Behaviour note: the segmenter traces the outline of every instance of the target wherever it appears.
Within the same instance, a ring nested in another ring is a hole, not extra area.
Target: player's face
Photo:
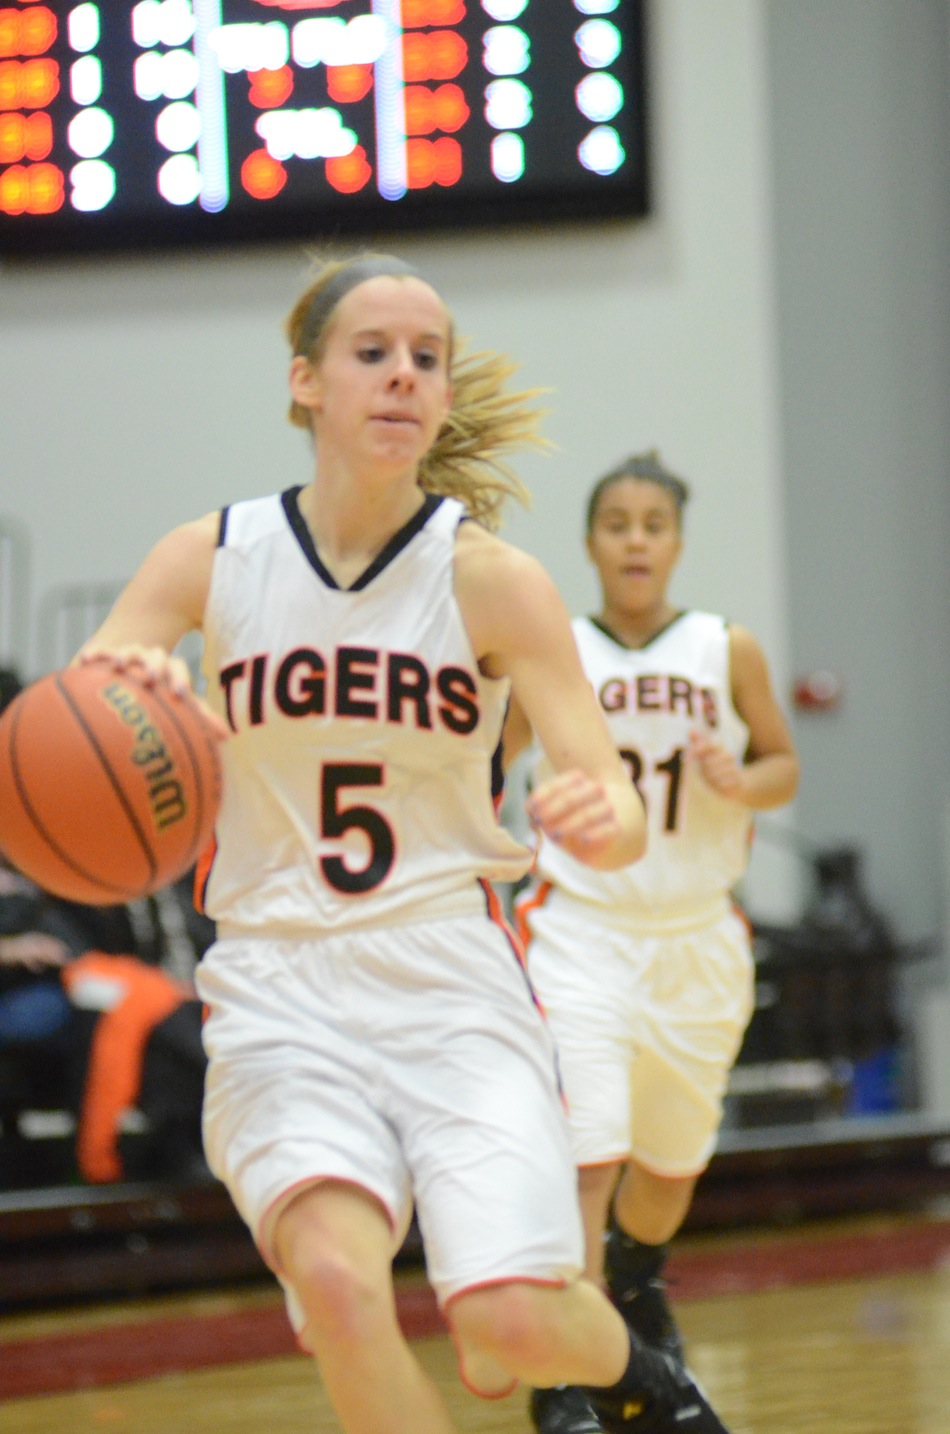
[[[650,481],[625,477],[610,485],[602,494],[598,503],[591,533],[587,540],[588,553],[596,567],[608,606],[632,612],[647,611],[662,601],[682,548],[677,508],[671,495],[661,486]]]
[[[315,366],[295,359],[295,367],[305,386],[293,395],[312,411],[319,455],[339,458],[352,465],[370,464],[379,469],[401,472],[415,467],[435,441],[452,401],[448,374],[452,333],[448,315],[437,293],[419,279],[381,276],[363,282],[344,296],[335,310],[326,335],[323,356]]]

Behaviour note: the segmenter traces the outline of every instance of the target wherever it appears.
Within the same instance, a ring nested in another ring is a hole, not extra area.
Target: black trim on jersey
[[[220,510],[216,547],[220,548],[224,547],[226,542],[226,535],[229,510],[229,506],[227,505]]]
[[[646,650],[683,618],[689,615],[689,609],[678,612],[665,624],[643,643],[635,647],[625,641],[610,628],[598,616],[589,616],[587,620],[605,636],[622,649],[629,651],[642,651]]]
[[[500,739],[491,758],[491,794],[493,802],[497,802],[504,794],[506,785],[506,779],[503,758],[503,745]]]
[[[291,528],[308,562],[326,586],[332,589],[353,592],[364,590],[394,559],[422,529],[443,501],[442,495],[425,494],[422,506],[404,526],[397,531],[359,577],[347,589],[342,589],[319,557],[309,528],[299,508],[299,496],[303,485],[298,485],[281,493],[281,504]]]

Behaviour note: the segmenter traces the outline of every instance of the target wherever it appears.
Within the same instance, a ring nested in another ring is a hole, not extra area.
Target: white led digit
[[[583,23],[575,33],[575,40],[578,46],[583,63],[592,68],[603,68],[611,64],[620,52],[622,44],[620,33],[616,26],[609,21],[593,19]]]
[[[305,109],[299,113],[296,142],[296,153],[301,159],[339,157],[351,153],[356,143],[356,134],[344,126],[339,112],[330,107]]]
[[[209,34],[208,43],[217,56],[221,68],[227,73],[238,73],[243,70],[251,72],[261,69],[278,69],[287,63],[289,56],[289,36],[286,25],[276,21],[263,24],[254,22],[221,25]]]
[[[100,61],[95,56],[85,55],[70,67],[70,93],[73,100],[77,105],[84,106],[92,105],[99,99],[102,89],[102,73]]]
[[[511,183],[521,178],[524,172],[524,147],[521,137],[514,133],[499,133],[491,141],[491,167],[496,178],[505,183]]]
[[[356,144],[357,137],[354,132],[344,126],[340,112],[331,107],[298,110],[276,110],[261,115],[256,122],[255,130],[264,141],[269,154],[282,162],[296,156],[303,159],[339,157],[351,153]]]
[[[96,4],[85,3],[76,7],[69,13],[67,21],[67,31],[71,49],[81,53],[85,53],[95,48],[100,39],[100,28],[99,9]]]
[[[522,128],[530,122],[533,116],[532,105],[532,92],[521,80],[508,78],[491,81],[485,88],[485,119],[496,130],[509,130]]]
[[[294,156],[296,139],[296,111],[286,110],[274,110],[261,115],[255,123],[255,131],[262,139],[269,154],[276,160],[283,162]]]
[[[152,101],[164,95],[162,57],[161,52],[154,50],[147,50],[136,59],[133,65],[133,88],[138,97],[147,101]]]
[[[585,117],[596,123],[602,123],[614,117],[622,109],[624,98],[623,89],[619,82],[611,75],[599,72],[587,75],[576,87],[575,94],[578,108]]]
[[[390,39],[390,31],[384,18],[380,15],[362,15],[354,18],[348,22],[338,50],[332,52],[331,64],[364,64],[375,63],[383,54]]]
[[[519,18],[527,7],[528,0],[481,0],[482,7],[489,16],[497,21],[504,23]]]
[[[159,192],[168,202],[179,206],[192,203],[199,197],[201,186],[200,172],[196,158],[191,154],[177,154],[165,162],[158,171],[157,181]]]
[[[619,0],[574,0],[574,6],[581,13],[593,16],[611,13],[618,8]]]
[[[160,0],[142,0],[132,8],[131,23],[133,39],[140,48],[151,49],[160,42],[160,17],[161,7]]]
[[[294,61],[302,67],[311,68],[319,63],[334,65],[375,63],[383,54],[392,37],[391,28],[382,14],[357,16],[348,22],[340,17],[316,17],[300,21],[292,28],[291,45]]]
[[[97,159],[83,160],[73,167],[69,176],[73,188],[70,200],[72,207],[80,211],[91,212],[105,208],[114,196],[116,187],[114,170],[107,162]]]
[[[315,17],[300,21],[293,28],[291,40],[292,51],[294,62],[304,68],[311,68],[320,63],[327,63],[327,57],[332,53],[338,33],[346,29],[346,22],[340,17]]]
[[[160,144],[169,151],[178,152],[192,149],[197,142],[200,132],[200,119],[198,111],[194,105],[185,101],[178,101],[170,104],[159,112],[155,121],[155,133]]]
[[[79,111],[70,122],[67,129],[67,139],[72,151],[84,159],[99,158],[110,146],[114,137],[114,125],[111,116],[101,108],[89,107]]]
[[[195,23],[190,0],[163,0],[159,7],[158,24],[158,38],[161,43],[169,47],[177,47],[187,43],[195,33]]]
[[[175,49],[166,52],[161,58],[162,92],[168,99],[181,99],[193,93],[197,85],[199,73],[198,61],[192,52],[186,49]]]
[[[483,39],[484,48],[483,57],[484,67],[492,74],[500,76],[519,74],[524,72],[530,65],[530,42],[526,33],[516,26],[504,25],[492,27],[485,32]]]
[[[578,148],[578,156],[582,165],[588,170],[603,176],[614,173],[624,162],[626,155],[617,131],[608,125],[601,125],[590,131]]]

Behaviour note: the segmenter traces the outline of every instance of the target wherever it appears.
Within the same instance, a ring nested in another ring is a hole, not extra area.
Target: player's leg
[[[666,1297],[663,1273],[670,1241],[686,1218],[697,1177],[676,1178],[657,1176],[632,1159],[626,1165],[614,1198],[605,1245],[605,1272],[611,1296],[626,1319],[647,1343],[662,1349],[679,1359],[683,1358],[682,1339]]]
[[[617,1162],[581,1167],[578,1171],[578,1190],[585,1235],[585,1277],[597,1286],[603,1284],[603,1260],[604,1234],[609,1206],[620,1168]],[[550,1387],[535,1387],[530,1391],[529,1410],[532,1425],[539,1434],[597,1434],[604,1428],[595,1414],[587,1390],[580,1386],[561,1383]]]
[[[716,922],[673,936],[647,937],[640,942],[647,959],[642,969],[637,1053],[630,1076],[630,1155],[615,1194],[605,1250],[605,1270],[610,1294],[628,1321],[644,1340],[682,1360],[682,1341],[665,1293],[664,1268],[669,1244],[688,1213],[697,1181],[713,1152],[721,1118],[723,1093],[752,1008],[754,971],[746,926],[729,912]]]
[[[552,1042],[510,953],[493,937],[480,942],[472,934],[451,944],[470,952],[465,971],[455,976],[464,1022],[454,1021],[452,1039],[437,1041],[433,1030],[424,1045],[439,1054],[418,1083],[404,1060],[386,1067],[400,1111],[400,1133],[415,1180],[416,1207],[426,1250],[429,1276],[453,1330],[471,1384],[474,1370],[491,1374],[489,1393],[498,1393],[500,1372],[540,1388],[562,1383],[595,1390],[591,1399],[624,1428],[645,1428],[645,1418],[676,1417],[684,1434],[723,1434],[723,1428],[686,1372],[632,1334],[601,1288],[579,1276],[584,1261],[584,1241],[577,1196],[577,1177],[567,1124],[556,1081]],[[427,1019],[444,1021],[447,999],[436,1009]]]
[[[389,1218],[375,1198],[353,1186],[327,1182],[308,1189],[291,1201],[278,1217],[272,1238],[282,1277],[291,1288],[301,1312],[300,1342],[316,1359],[328,1395],[347,1434],[452,1434],[454,1427],[440,1395],[405,1341],[398,1323],[391,1273],[394,1239]]]
[[[622,1164],[616,1160],[603,1163],[581,1166],[578,1171],[578,1190],[585,1235],[585,1277],[597,1285],[604,1284],[604,1251],[605,1237],[612,1200],[622,1168]]]
[[[603,1281],[603,1241],[611,1195],[629,1146],[629,1083],[630,1039],[626,984],[629,973],[624,942],[613,931],[593,927],[589,911],[578,912],[555,891],[546,904],[532,911],[526,925],[529,935],[528,968],[544,1006],[557,1045],[560,1070],[568,1100],[573,1156],[578,1165],[577,1180],[584,1231],[585,1276],[597,1286]],[[577,1385],[533,1389],[529,1403],[530,1418],[537,1434],[589,1434],[600,1427],[585,1389]]]
[[[570,1387],[587,1389],[596,1417],[593,1427],[619,1431],[658,1430],[664,1420],[683,1434],[728,1434],[692,1377],[676,1361],[646,1345],[628,1326],[600,1289],[582,1278],[563,1288],[516,1282],[461,1292],[449,1305],[454,1334],[462,1347],[479,1351],[518,1378],[542,1389],[562,1380]]]

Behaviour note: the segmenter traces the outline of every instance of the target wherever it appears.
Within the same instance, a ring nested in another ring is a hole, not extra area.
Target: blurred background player
[[[746,866],[753,812],[787,803],[797,790],[798,764],[790,733],[773,693],[767,662],[754,636],[718,615],[675,607],[667,590],[682,549],[682,514],[689,489],[651,453],[630,458],[598,481],[588,499],[586,547],[601,584],[600,614],[573,622],[583,666],[648,814],[649,847],[643,860],[612,873],[587,870],[540,834],[536,883],[518,899],[518,916],[528,948],[528,969],[555,1034],[569,1108],[586,1234],[588,1278],[607,1279],[612,1298],[642,1338],[682,1360],[681,1339],[665,1297],[662,1272],[669,1241],[685,1219],[697,1179],[713,1153],[727,1079],[753,1008],[754,973],[748,928],[730,895]],[[531,1413],[541,1434],[583,1434],[592,1427],[590,1405],[582,1389],[535,1390]],[[530,726],[513,702],[506,727],[505,753],[508,763],[531,740]]]

